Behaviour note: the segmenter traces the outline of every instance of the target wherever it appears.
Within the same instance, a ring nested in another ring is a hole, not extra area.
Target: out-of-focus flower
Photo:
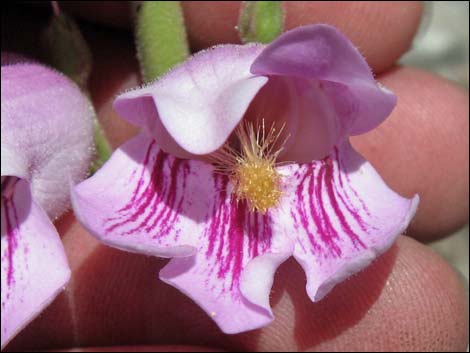
[[[22,57],[2,54],[2,63],[12,64],[1,67],[1,279],[1,346],[6,345],[17,333],[46,307],[64,287],[70,277],[70,271],[60,238],[50,219],[60,216],[69,206],[69,182],[82,180],[86,175],[92,153],[93,134],[92,121],[94,113],[89,100],[82,94],[77,86],[64,76],[39,64],[25,63]]]

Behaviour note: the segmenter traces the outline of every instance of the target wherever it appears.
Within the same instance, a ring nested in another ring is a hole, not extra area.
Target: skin
[[[421,202],[417,215],[407,233],[386,253],[365,270],[340,284],[322,301],[312,304],[306,295],[304,274],[292,259],[282,265],[275,279],[271,300],[276,318],[271,325],[261,330],[230,336],[221,334],[213,322],[189,299],[174,289],[157,280],[157,274],[167,261],[121,251],[102,246],[78,224],[70,213],[57,222],[73,272],[72,279],[65,292],[6,347],[11,350],[98,346],[106,350],[196,350],[198,346],[212,347],[217,350],[290,351],[301,350],[464,351],[468,343],[468,311],[464,289],[458,274],[423,242],[445,236],[468,221],[468,93],[445,80],[427,72],[395,66],[396,61],[409,47],[422,15],[422,5],[418,2],[354,3],[287,2],[286,28],[302,24],[324,22],[337,26],[358,46],[380,81],[398,95],[398,105],[389,118],[375,130],[352,139],[354,145],[375,167],[389,185],[404,196],[420,193]],[[132,38],[127,32],[101,27],[83,26],[94,56],[94,67],[90,83],[90,91],[99,117],[113,146],[117,147],[138,131],[112,112],[111,103],[117,93],[139,84],[138,67],[134,57]],[[238,41],[233,27],[237,20],[239,4],[235,2],[184,2],[184,10],[192,47],[197,50],[214,44]],[[126,7],[121,3],[104,12],[71,3],[70,11],[96,22],[125,27],[130,23]]]

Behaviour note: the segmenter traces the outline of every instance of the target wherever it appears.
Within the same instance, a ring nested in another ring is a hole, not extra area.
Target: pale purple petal
[[[32,200],[28,182],[12,177],[2,179],[1,222],[1,343],[2,348],[25,326],[39,314],[56,296],[63,288],[70,276],[70,272],[62,244],[58,234],[45,212]],[[2,185],[10,182],[11,185]]]
[[[274,225],[273,219],[279,217],[278,210],[271,211],[264,215],[251,212],[244,202],[238,202],[234,199],[228,199],[226,193],[222,192],[212,205],[212,217],[199,237],[197,255],[189,258],[174,258],[160,273],[160,279],[174,286],[190,297],[210,315],[224,333],[234,334],[266,326],[274,319],[269,301],[274,274],[278,266],[292,254],[293,244],[283,227]],[[214,183],[223,190],[229,186],[227,177],[215,178]]]
[[[330,156],[323,160],[302,165],[295,173],[291,184],[290,199],[287,206],[291,210],[290,233],[296,235],[296,241],[294,255],[304,269],[307,275],[307,291],[312,301],[317,301],[330,291],[334,285],[368,265],[371,261],[390,247],[398,235],[405,231],[415,213],[419,199],[417,195],[411,199],[403,198],[388,188],[371,165],[360,156],[348,143],[344,143]]]
[[[347,38],[332,26],[324,25],[309,25],[286,32],[266,47],[253,63],[251,70],[252,74],[270,76],[286,76],[298,81],[303,84],[307,81],[320,81],[324,91],[328,97],[337,114],[339,124],[346,134],[360,134],[372,129],[382,122],[390,113],[396,104],[396,98],[393,93],[377,85],[369,67],[359,52]],[[339,138],[343,137],[339,129],[338,134]]]
[[[251,104],[245,118],[259,125],[262,120],[269,130],[272,126],[279,128],[283,126],[283,135],[280,140],[288,136],[281,157],[284,160],[300,162],[308,162],[314,159],[320,159],[324,157],[330,152],[333,145],[337,143],[338,136],[340,132],[335,111],[328,97],[318,82],[294,80],[287,77],[271,76],[268,82],[259,92]]]
[[[226,332],[234,333],[263,326],[273,320],[269,304],[269,293],[275,268],[293,252],[293,245],[289,237],[285,236],[283,228],[273,229],[272,219],[276,214],[258,215],[251,213],[243,202],[238,203],[231,196],[231,184],[226,176],[215,173],[211,165],[200,161],[178,159],[162,151],[153,139],[142,133],[118,149],[104,166],[92,177],[72,189],[72,201],[76,216],[89,231],[104,243],[125,250],[165,257],[175,257],[161,272],[161,279],[178,288],[196,301],[220,326]],[[243,281],[247,294],[245,298],[240,287]],[[249,261],[259,256],[263,258],[252,263]],[[244,269],[247,265],[249,270],[244,278]],[[255,303],[250,303],[248,298],[253,298]]]
[[[212,186],[212,167],[201,162],[177,159],[161,150],[153,139],[145,133],[141,133],[117,149],[103,167],[90,178],[72,188],[72,203],[77,218],[91,233],[106,244],[126,250],[166,257],[179,256],[187,256],[193,254],[197,245],[195,240],[202,229],[201,223],[206,221],[213,191]]]
[[[59,216],[68,207],[68,178],[78,181],[86,176],[92,152],[93,136],[93,109],[89,101],[74,83],[61,74],[38,64],[21,63],[1,67],[1,113],[2,117],[1,132],[1,176],[7,175],[21,177],[30,183],[34,198],[52,218]]]
[[[263,47],[256,45],[241,46],[235,45],[224,45],[203,51],[192,57],[149,86],[122,94],[115,100],[114,107],[120,115],[134,124],[145,127],[150,130],[162,149],[177,156],[186,157],[181,148],[192,154],[206,154],[212,152],[221,146],[242,118],[250,103],[263,85],[267,82],[267,78],[253,76],[249,71],[250,66]]]

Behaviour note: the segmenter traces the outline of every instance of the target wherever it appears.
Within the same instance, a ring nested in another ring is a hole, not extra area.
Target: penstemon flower
[[[377,85],[367,64],[351,42],[331,26],[314,24],[287,32],[269,45],[223,45],[197,54],[152,84],[120,95],[113,104],[118,113],[131,122],[144,128],[142,133],[119,148],[105,165],[91,178],[76,186],[71,195],[76,216],[90,232],[104,243],[128,251],[173,258],[160,273],[161,280],[174,286],[197,302],[226,333],[236,333],[264,326],[274,319],[268,299],[275,271],[282,262],[293,255],[305,270],[307,277],[307,292],[313,302],[321,299],[337,283],[363,268],[392,245],[397,236],[405,230],[416,210],[419,198],[408,199],[401,197],[388,188],[370,164],[354,151],[348,140],[349,136],[363,133],[376,127],[389,115],[396,103],[396,98],[391,92]]]
[[[1,344],[2,348],[25,326],[33,319],[62,291],[70,276],[70,271],[60,238],[50,219],[54,219],[66,210],[69,203],[69,180],[81,181],[86,175],[91,156],[93,139],[92,120],[94,114],[90,103],[75,84],[59,73],[38,64],[21,63],[25,58],[2,54],[2,63],[11,63],[1,68],[1,283]]]

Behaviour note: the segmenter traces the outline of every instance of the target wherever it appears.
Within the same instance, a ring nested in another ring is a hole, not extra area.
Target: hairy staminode
[[[282,194],[282,178],[276,170],[276,161],[279,154],[283,150],[284,141],[279,148],[276,144],[283,129],[283,127],[277,131],[273,124],[266,133],[264,119],[260,125],[255,129],[254,124],[250,122],[242,122],[237,129],[235,133],[239,144],[238,149],[234,147],[227,141],[222,148],[211,156],[217,171],[227,175],[231,178],[234,186],[233,192],[236,196],[237,200],[246,200],[251,211],[265,213],[270,208],[276,206]]]

